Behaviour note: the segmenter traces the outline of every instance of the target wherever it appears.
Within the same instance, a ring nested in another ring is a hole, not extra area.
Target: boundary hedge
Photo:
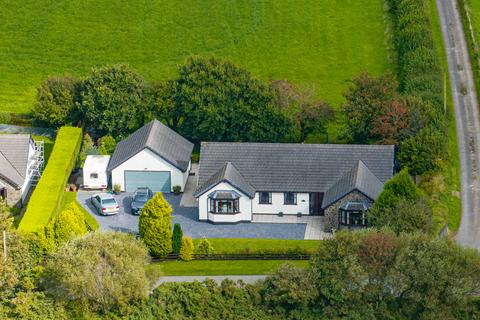
[[[64,189],[67,181],[76,161],[79,152],[82,139],[82,129],[74,127],[62,127],[58,132],[51,156],[39,182],[34,191],[30,199],[25,213],[19,225],[19,230],[27,232],[36,232],[38,228],[47,224],[52,216],[56,215],[62,207],[64,194]]]

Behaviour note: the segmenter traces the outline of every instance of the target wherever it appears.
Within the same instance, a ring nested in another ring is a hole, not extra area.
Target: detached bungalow
[[[36,144],[29,134],[5,134],[0,136],[0,197],[4,198],[9,206],[21,206],[25,200],[32,185],[39,179],[43,164],[43,142]]]
[[[193,144],[157,120],[153,120],[135,132],[119,143],[117,145],[108,165],[108,171],[111,177],[111,185],[119,184],[122,191],[133,191],[139,187],[148,187],[155,192],[172,192],[174,186],[179,186],[183,192],[188,177],[191,164],[191,156],[193,148]]]
[[[200,220],[206,220],[216,223],[233,223],[252,220],[252,215],[259,214],[286,215],[325,215],[324,224],[326,232],[346,226],[363,226],[367,224],[365,213],[382,190],[385,182],[391,178],[394,172],[394,146],[368,145],[341,145],[266,143],[230,143],[204,142],[201,146],[198,186],[194,196],[198,199]]]

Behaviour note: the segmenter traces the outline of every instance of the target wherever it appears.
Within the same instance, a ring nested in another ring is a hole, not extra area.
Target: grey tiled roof
[[[20,188],[23,184],[25,180],[28,161],[29,147],[31,140],[30,134],[6,134],[4,135],[0,135],[0,176],[15,187]]]
[[[204,186],[211,177],[228,162],[231,162],[248,183],[257,191],[290,192],[325,192],[361,159],[364,163],[375,176],[383,183],[392,177],[394,166],[394,146],[376,145],[304,144],[272,143],[238,143],[202,142],[201,149],[198,186]]]
[[[117,144],[115,151],[108,166],[108,171],[112,170],[144,149],[147,148],[179,169],[184,172],[187,170],[193,148],[193,144],[178,134],[174,131],[157,120],[153,120],[145,125]]]
[[[226,162],[223,166],[201,185],[200,184],[195,193],[194,196],[198,197],[199,196],[210,189],[214,186],[221,182],[227,182],[244,193],[251,198],[253,198],[255,194],[255,188],[247,182],[243,176],[242,176],[231,162]]]
[[[325,208],[354,190],[358,190],[371,199],[375,200],[383,189],[383,184],[369,169],[363,162],[362,160],[358,160],[356,164],[349,170],[336,182],[327,190],[324,196],[322,204],[322,208]]]

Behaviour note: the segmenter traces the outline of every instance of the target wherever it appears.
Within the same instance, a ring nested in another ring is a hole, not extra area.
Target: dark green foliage
[[[261,292],[265,305],[285,310],[289,312],[294,312],[305,311],[309,308],[315,308],[312,304],[318,297],[317,292],[311,277],[311,274],[302,268],[295,267],[287,263],[281,266],[272,276],[268,277],[262,287]]]
[[[113,65],[99,68],[94,68],[89,76],[83,81],[80,96],[80,106],[88,126],[94,127],[99,133],[111,135],[120,138],[124,137],[135,130],[143,124],[143,116],[145,112],[144,85],[145,86],[143,78],[133,70],[125,65]]]
[[[33,109],[33,114],[34,120],[37,125],[49,127],[58,127],[69,124],[76,121],[75,112],[75,104],[78,99],[78,92],[80,81],[72,76],[64,76],[62,77],[50,77],[45,80],[44,81],[37,90],[37,95],[36,102]]]
[[[320,297],[314,302],[320,309],[324,318],[373,319],[453,319],[455,314],[471,309],[474,294],[480,282],[480,258],[477,252],[460,247],[452,241],[442,239],[432,240],[428,236],[417,234],[398,237],[388,232],[370,230],[354,233],[341,232],[333,239],[324,240],[324,245],[312,261],[310,270],[315,278],[314,282]]]
[[[181,225],[177,223],[176,222],[173,229],[172,244],[173,253],[177,255],[180,251],[182,238],[183,236],[183,232],[181,228]]]
[[[213,280],[208,280],[203,283],[196,282],[190,283],[171,283],[163,285],[156,289],[152,294],[146,305],[138,309],[134,314],[130,316],[130,319],[197,319],[201,320],[214,319],[230,320],[271,319],[279,319],[275,315],[271,315],[258,304],[260,298],[255,288],[249,285],[239,284],[229,280],[225,280],[220,284],[216,284]]]
[[[404,169],[397,174],[390,180],[386,183],[382,192],[372,207],[368,212],[368,220],[370,225],[377,228],[388,227],[396,233],[422,231],[428,232],[431,227],[432,211],[428,200],[414,183],[406,169]]]
[[[95,146],[93,141],[91,137],[88,133],[85,133],[83,137],[82,144],[79,155],[78,166],[82,168],[86,159],[87,155],[98,155],[99,151],[97,147]]]
[[[120,313],[125,312],[133,305],[139,303],[147,297],[148,281],[143,267],[148,260],[148,250],[141,241],[135,240],[133,236],[125,233],[110,233],[94,232],[85,237],[75,239],[67,243],[48,257],[43,275],[42,282],[48,293],[57,300],[72,304],[72,306],[80,308],[84,306],[88,309],[101,312],[112,311]]]
[[[372,77],[365,73],[363,73],[353,79],[353,82],[348,91],[344,94],[346,101],[342,107],[342,111],[345,121],[345,135],[348,140],[355,143],[368,143],[381,139],[378,135],[374,133],[374,122],[382,115],[382,111],[388,109],[392,101],[397,98],[397,84],[391,76],[387,75],[376,77]]]
[[[291,130],[291,123],[286,117],[282,115],[274,105],[273,93],[270,87],[254,77],[247,71],[238,67],[230,62],[211,58],[191,57],[180,68],[173,95],[177,110],[182,120],[178,127],[180,133],[194,142],[205,141],[279,141]]]
[[[409,171],[413,174],[421,174],[427,172],[432,172],[441,167],[441,160],[444,156],[445,136],[442,131],[431,129],[427,127],[421,130],[417,135],[409,137],[400,144],[397,154],[397,158],[402,165],[409,168]]]
[[[275,96],[275,104],[282,112],[294,125],[294,127],[286,140],[297,142],[304,142],[307,137],[311,134],[326,133],[329,123],[335,119],[335,113],[333,109],[327,102],[316,99],[316,95],[313,90],[307,91],[302,90],[285,80],[278,80],[270,82]]]
[[[157,192],[145,205],[141,212],[139,220],[139,234],[141,239],[143,240],[153,256],[158,257],[164,257],[172,252],[172,234],[171,217],[172,209],[168,203],[164,198],[161,192]]]
[[[114,152],[116,147],[116,143],[115,139],[111,136],[107,135],[99,139],[98,143],[99,147],[99,150],[100,154],[105,155],[110,155]]]

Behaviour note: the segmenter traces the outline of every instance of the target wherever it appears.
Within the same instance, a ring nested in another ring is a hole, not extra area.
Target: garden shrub
[[[87,155],[97,155],[100,153],[97,147],[95,146],[93,141],[91,137],[88,133],[85,133],[82,143],[79,156],[78,165],[81,168],[83,168]]]
[[[28,204],[27,209],[19,225],[19,230],[29,232],[33,232],[37,231],[38,227],[47,225],[51,218],[56,215],[60,211],[64,195],[64,189],[69,176],[75,164],[78,154],[81,142],[82,132],[80,128],[70,127],[62,127],[58,132],[54,146],[47,165],[38,184],[33,192]]]
[[[116,142],[114,138],[112,136],[108,135],[99,139],[98,146],[99,144],[99,150],[100,154],[105,155],[112,155],[115,150],[116,146]]]
[[[157,192],[154,197],[147,202],[141,212],[139,219],[139,235],[149,249],[151,254],[156,257],[164,257],[172,252],[172,234],[171,217],[172,209],[168,203],[164,198],[161,192]]]
[[[176,223],[174,226],[172,240],[172,245],[173,253],[175,254],[179,254],[181,246],[183,236],[183,232],[180,224]]]
[[[181,246],[179,254],[180,259],[184,261],[189,261],[193,260],[194,248],[194,246],[193,241],[191,237],[183,237]]]
[[[83,213],[75,202],[72,202],[66,209],[61,212],[55,220],[54,224],[55,240],[58,245],[68,241],[73,237],[83,235],[87,232],[87,226],[86,226],[84,213]]]
[[[202,255],[208,256],[214,254],[214,248],[210,241],[206,238],[202,238],[196,247],[196,253]]]

